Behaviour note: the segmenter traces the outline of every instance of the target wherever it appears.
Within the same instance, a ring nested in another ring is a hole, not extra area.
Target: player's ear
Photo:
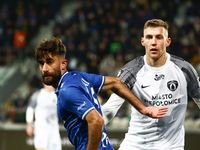
[[[68,62],[69,61],[65,59],[65,61],[64,59],[61,63],[61,70],[65,70],[67,66]]]
[[[141,44],[144,46],[145,46],[144,43],[144,38],[142,36],[141,40]]]
[[[166,47],[168,47],[169,46],[171,42],[171,38],[168,38],[166,43]]]

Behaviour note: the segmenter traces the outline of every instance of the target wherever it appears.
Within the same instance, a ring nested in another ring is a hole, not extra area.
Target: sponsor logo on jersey
[[[154,95],[152,96],[152,100],[159,100],[172,99],[173,97],[173,95],[171,94],[163,94],[161,95]]]
[[[117,73],[117,77],[120,77],[121,75],[124,71],[125,70],[120,70],[118,74]]]
[[[152,101],[144,100],[144,102],[152,106],[166,106],[170,105],[179,104],[181,103],[181,98],[177,98],[177,99],[166,100],[162,101]]]
[[[178,87],[178,82],[174,80],[170,81],[167,83],[168,90],[169,89],[171,91],[175,91]]]
[[[84,103],[77,108],[78,112],[86,103],[85,100]]]
[[[151,85],[143,85],[142,83],[141,88],[146,88],[150,86]]]
[[[158,81],[165,78],[166,77],[162,74],[158,75],[156,74],[154,78],[154,80]]]
[[[144,102],[152,106],[165,106],[170,105],[177,104],[181,103],[181,98],[173,98],[173,94],[169,93],[171,94],[154,95],[152,95],[152,100],[150,101],[145,99]]]

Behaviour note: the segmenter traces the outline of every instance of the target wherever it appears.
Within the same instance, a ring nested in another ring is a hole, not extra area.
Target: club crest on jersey
[[[165,78],[166,77],[162,74],[158,75],[156,74],[154,78],[154,80],[158,81]]]
[[[170,81],[167,83],[168,90],[169,89],[171,91],[175,91],[178,87],[178,82],[174,80]]]
[[[120,70],[118,74],[117,73],[117,77],[120,77],[121,75],[124,71],[125,70]]]

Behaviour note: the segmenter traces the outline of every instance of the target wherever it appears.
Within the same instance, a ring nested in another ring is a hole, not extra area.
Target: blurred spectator
[[[22,61],[25,59],[25,49],[24,49],[27,43],[26,35],[27,34],[17,29],[16,30],[14,33],[13,44],[14,48],[16,48],[18,52],[18,58],[21,62]]]
[[[63,0],[46,0],[40,1],[36,0],[24,1],[26,0],[21,0],[13,1],[15,0],[11,0],[6,2],[5,2],[0,5],[0,46],[11,46],[16,48],[19,49],[25,48],[29,43],[31,39],[35,36],[38,31],[40,26],[44,24],[47,24],[47,22],[50,18],[50,14],[52,17],[56,14],[60,7],[60,2]],[[23,62],[25,55],[25,54],[24,50],[19,50],[19,54],[18,59],[22,59]],[[3,63],[6,64],[8,63]]]
[[[7,18],[10,14],[10,10],[8,9],[8,5],[6,4],[5,3],[2,7],[1,12],[0,10],[0,15],[2,19],[3,20],[7,19]]]
[[[54,18],[56,24],[55,25],[53,31],[53,36],[58,37],[62,39],[67,48],[67,53],[66,57],[69,61],[68,68],[70,70],[78,70],[93,73],[99,73],[103,75],[109,75],[116,76],[118,68],[132,59],[145,53],[144,49],[141,45],[142,28],[144,24],[148,19],[157,18],[167,21],[170,25],[169,32],[169,36],[172,40],[171,46],[167,49],[170,53],[181,57],[195,65],[195,69],[199,70],[200,62],[197,61],[200,55],[200,2],[194,0],[186,1],[172,0],[164,1],[154,0],[112,1],[114,0],[106,1],[89,0],[85,1],[77,1],[77,8],[69,19],[65,18],[63,10],[59,10],[62,0],[57,1],[53,0],[50,1],[46,0],[42,1],[32,0],[28,2],[24,0],[15,1],[15,5],[4,4],[0,9],[0,44],[3,46],[13,46],[13,40],[16,29],[19,29],[26,34],[27,45],[30,40],[37,33],[40,26],[47,23],[50,18]],[[37,85],[38,80],[37,76],[31,77],[30,85],[36,88],[41,87],[41,85]],[[24,60],[29,64],[34,57],[34,53],[32,58]],[[5,58],[0,61],[7,65]],[[105,95],[109,96],[109,94],[105,94],[102,100],[106,99]]]
[[[23,32],[19,30],[16,30],[14,33],[13,46],[18,49],[23,49],[26,45],[26,34]]]
[[[6,121],[10,119],[13,123],[14,122],[16,114],[15,111],[15,103],[13,98],[11,97],[9,97],[6,101],[5,106],[3,110],[2,117],[3,115],[2,120],[2,121]]]
[[[30,86],[37,89],[42,88],[41,80],[42,79],[38,77],[37,74],[35,74],[30,81]]]
[[[76,70],[78,66],[78,61],[77,57],[75,57],[74,55],[72,56],[68,59],[69,61],[68,66],[67,66],[69,71]]]
[[[9,46],[9,47],[13,45],[13,42],[14,32],[12,28],[7,28],[5,31],[4,35],[3,36],[3,40],[2,45],[5,46]]]
[[[105,55],[101,60],[100,64],[99,65],[99,73],[105,76],[111,76],[113,69],[114,71],[115,65],[115,60],[113,56],[114,55]]]

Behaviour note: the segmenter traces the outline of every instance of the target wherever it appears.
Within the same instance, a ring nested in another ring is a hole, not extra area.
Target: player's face
[[[40,61],[38,62],[40,70],[42,73],[42,79],[44,84],[49,85],[57,86],[58,83],[61,77],[60,61],[58,57],[56,56],[49,55],[49,57],[45,57]]]
[[[172,39],[168,38],[168,34],[167,30],[163,27],[149,27],[144,30],[144,36],[141,41],[143,46],[145,46],[146,51],[146,55],[147,59],[151,59],[155,61],[156,61],[161,58],[162,58],[163,54],[166,53],[166,47],[170,46],[171,40]]]

